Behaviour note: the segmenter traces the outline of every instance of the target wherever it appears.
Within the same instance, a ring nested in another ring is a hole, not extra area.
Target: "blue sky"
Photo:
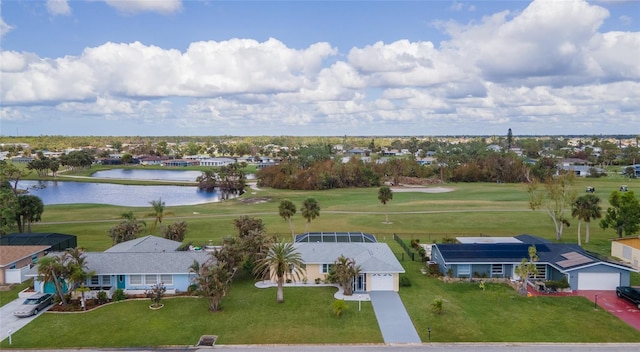
[[[143,0],[39,1],[1,0],[0,135],[482,135],[505,134],[510,127],[515,135],[546,134],[640,134],[640,1],[584,1],[580,0],[504,1],[216,1]]]

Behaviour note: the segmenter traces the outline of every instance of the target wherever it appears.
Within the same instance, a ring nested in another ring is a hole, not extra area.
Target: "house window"
[[[333,266],[333,264],[322,264],[321,273],[329,273],[329,272]]]
[[[148,285],[153,285],[157,284],[157,275],[145,275],[145,284]]]
[[[92,276],[90,280],[90,285],[93,286],[99,286],[99,276]]]
[[[469,264],[459,264],[458,267],[458,276],[466,275],[470,275],[471,271],[471,265]]]
[[[38,254],[34,254],[33,256],[32,254],[31,261],[32,263],[36,263],[38,259]]]
[[[111,276],[109,275],[103,275],[102,278],[102,284],[103,286],[107,286],[111,285]]]
[[[536,264],[537,274],[529,276],[532,278],[535,279],[546,279],[546,265],[544,264]]]
[[[16,265],[17,264],[13,263],[9,266],[9,269],[16,269]]]
[[[502,275],[503,273],[503,265],[501,264],[492,264],[492,270],[491,268],[492,275]]]
[[[131,275],[129,276],[130,284],[133,285],[142,285],[142,276],[140,275]]]
[[[624,246],[623,249],[622,257],[625,259],[630,260],[632,259],[632,251],[631,247]]]
[[[169,285],[169,286],[173,285],[173,276],[168,274],[162,274],[164,275],[160,275],[160,280],[165,286]]]

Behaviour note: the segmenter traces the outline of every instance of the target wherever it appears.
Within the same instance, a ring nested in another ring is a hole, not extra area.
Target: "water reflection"
[[[56,181],[20,181],[19,188],[28,188],[30,193],[41,198],[45,205],[60,204],[91,203],[116,205],[121,206],[149,206],[149,201],[161,199],[169,206],[192,205],[220,201],[222,197],[221,192],[206,192],[198,190],[196,186],[162,186],[126,185],[99,183]],[[232,194],[229,198],[237,197]]]
[[[198,176],[202,175],[202,171],[188,170],[158,170],[136,169],[111,169],[96,172],[92,174],[92,177],[101,178],[126,179],[143,180],[162,180],[171,181],[194,182]],[[246,176],[248,180],[255,179],[255,174],[247,174]]]

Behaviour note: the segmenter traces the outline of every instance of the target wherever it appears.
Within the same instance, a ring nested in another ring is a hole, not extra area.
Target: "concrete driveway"
[[[17,331],[26,325],[38,316],[49,309],[52,305],[46,308],[42,311],[37,314],[39,315],[23,318],[14,317],[13,313],[20,305],[26,298],[20,298],[8,303],[0,308],[0,341],[4,340],[8,338],[9,334]]]
[[[593,291],[589,290],[587,291],[579,290],[574,292],[576,294],[585,297],[593,302],[603,309],[618,317],[636,329],[640,331],[640,311],[637,306],[625,299],[617,297],[615,291]]]
[[[369,294],[380,329],[385,343],[415,344],[420,344],[421,340],[397,292],[391,291],[370,291]]]

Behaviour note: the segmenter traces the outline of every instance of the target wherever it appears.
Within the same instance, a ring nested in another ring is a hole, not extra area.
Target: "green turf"
[[[357,303],[350,303],[350,310],[343,319],[333,318],[330,307],[333,289],[286,288],[284,305],[275,305],[275,290],[257,290],[247,281],[235,282],[223,304],[224,312],[215,314],[207,313],[205,301],[197,299],[169,299],[160,311],[148,311],[148,301],[121,303],[84,314],[46,314],[14,334],[14,346],[22,348],[41,347],[86,347],[151,346],[167,344],[193,345],[201,334],[220,334],[220,343],[307,343],[382,342],[370,304],[363,304],[363,312],[357,313]],[[467,235],[511,236],[526,233],[550,239],[555,239],[554,225],[543,211],[531,211],[528,206],[528,195],[523,185],[476,183],[461,183],[435,186],[453,188],[449,193],[396,193],[388,206],[390,224],[383,224],[387,209],[377,200],[377,188],[318,191],[296,191],[267,189],[251,190],[240,198],[218,203],[166,208],[175,215],[165,217],[164,225],[183,219],[189,224],[186,240],[196,243],[219,242],[224,236],[234,234],[233,220],[241,214],[262,218],[269,233],[290,238],[289,224],[277,215],[280,200],[288,198],[299,207],[305,197],[315,196],[321,207],[320,216],[309,224],[309,231],[362,231],[375,234],[382,241],[387,241],[400,259],[402,251],[391,239],[393,233],[401,234],[405,242],[417,237],[423,242],[439,242],[444,237]],[[523,298],[506,286],[489,284],[484,292],[474,284],[447,284],[420,274],[418,262],[402,261],[413,284],[399,292],[424,342],[428,340],[426,328],[432,327],[432,341],[457,341],[640,342],[640,335],[620,320],[601,309],[596,311],[588,300],[577,297]],[[41,222],[32,226],[34,231],[71,233],[78,236],[78,245],[93,251],[104,250],[111,245],[107,230],[118,222],[122,213],[132,211],[140,219],[147,219],[152,207],[133,208],[99,205],[60,205],[46,207]],[[632,189],[640,189],[640,180],[624,180],[618,177],[599,179],[579,179],[575,186],[580,195],[587,185],[595,187],[605,210],[609,193],[624,183]],[[591,225],[591,242],[583,246],[606,256],[610,253],[610,241],[616,234],[611,230],[601,230],[594,221]],[[445,299],[445,313],[434,317],[428,307],[436,296]],[[572,226],[565,229],[563,242],[577,243],[577,221],[571,220]],[[300,234],[305,228],[305,221],[298,213],[294,218],[295,231]],[[632,284],[640,285],[640,275],[632,274]]]

